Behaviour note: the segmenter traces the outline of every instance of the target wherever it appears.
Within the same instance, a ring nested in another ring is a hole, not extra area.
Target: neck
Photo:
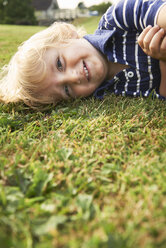
[[[118,73],[123,70],[127,68],[129,68],[129,66],[127,65],[116,63],[114,63],[110,61],[108,63],[108,72],[107,79],[110,80]]]

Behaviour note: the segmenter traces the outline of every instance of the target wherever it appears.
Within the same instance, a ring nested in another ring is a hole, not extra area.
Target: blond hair
[[[72,40],[74,35],[80,38],[86,33],[82,28],[78,29],[71,24],[63,23],[54,23],[49,27],[37,33],[31,37],[17,48],[19,49],[11,59],[8,65],[6,65],[1,69],[0,74],[0,101],[5,103],[22,101],[26,104],[32,107],[35,107],[39,105],[44,104],[55,103],[56,99],[39,94],[40,84],[46,75],[46,65],[43,59],[43,56],[46,50],[51,47],[58,47],[59,44],[64,43],[68,43]]]

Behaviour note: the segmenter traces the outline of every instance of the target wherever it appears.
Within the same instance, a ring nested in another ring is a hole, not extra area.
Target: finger
[[[159,30],[159,27],[157,26],[152,27],[149,31],[148,31],[143,40],[143,45],[144,49],[149,50],[149,45],[150,47],[151,42],[155,35]]]
[[[138,43],[142,49],[143,47],[143,41],[146,35],[152,27],[151,25],[150,25],[146,27],[141,33],[138,38]]]
[[[151,37],[151,41],[149,43],[149,51],[154,54],[159,52],[161,48],[161,46],[163,39],[164,35],[164,31],[165,30],[161,29],[152,36],[154,37]]]

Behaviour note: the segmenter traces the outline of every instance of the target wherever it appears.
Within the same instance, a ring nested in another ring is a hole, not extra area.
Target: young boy
[[[33,36],[21,46],[11,60],[8,66],[3,68],[0,77],[0,99],[5,102],[19,101],[22,100],[27,104],[33,107],[37,105],[57,102],[64,99],[82,97],[93,95],[98,98],[102,98],[107,92],[129,96],[148,96],[153,90],[156,97],[165,99],[166,95],[166,40],[165,36],[166,26],[166,0],[122,0],[115,5],[111,6],[103,16],[95,33],[91,35],[87,35],[81,38],[82,35],[71,24],[55,24],[41,32]]]

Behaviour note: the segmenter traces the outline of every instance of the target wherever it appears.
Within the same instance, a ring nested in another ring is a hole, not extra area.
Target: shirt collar
[[[115,31],[116,30],[103,30],[97,29],[95,33],[93,34],[89,34],[84,36],[84,38],[90,42],[90,43],[104,54],[106,54],[106,52],[107,44],[110,38],[114,35]]]

